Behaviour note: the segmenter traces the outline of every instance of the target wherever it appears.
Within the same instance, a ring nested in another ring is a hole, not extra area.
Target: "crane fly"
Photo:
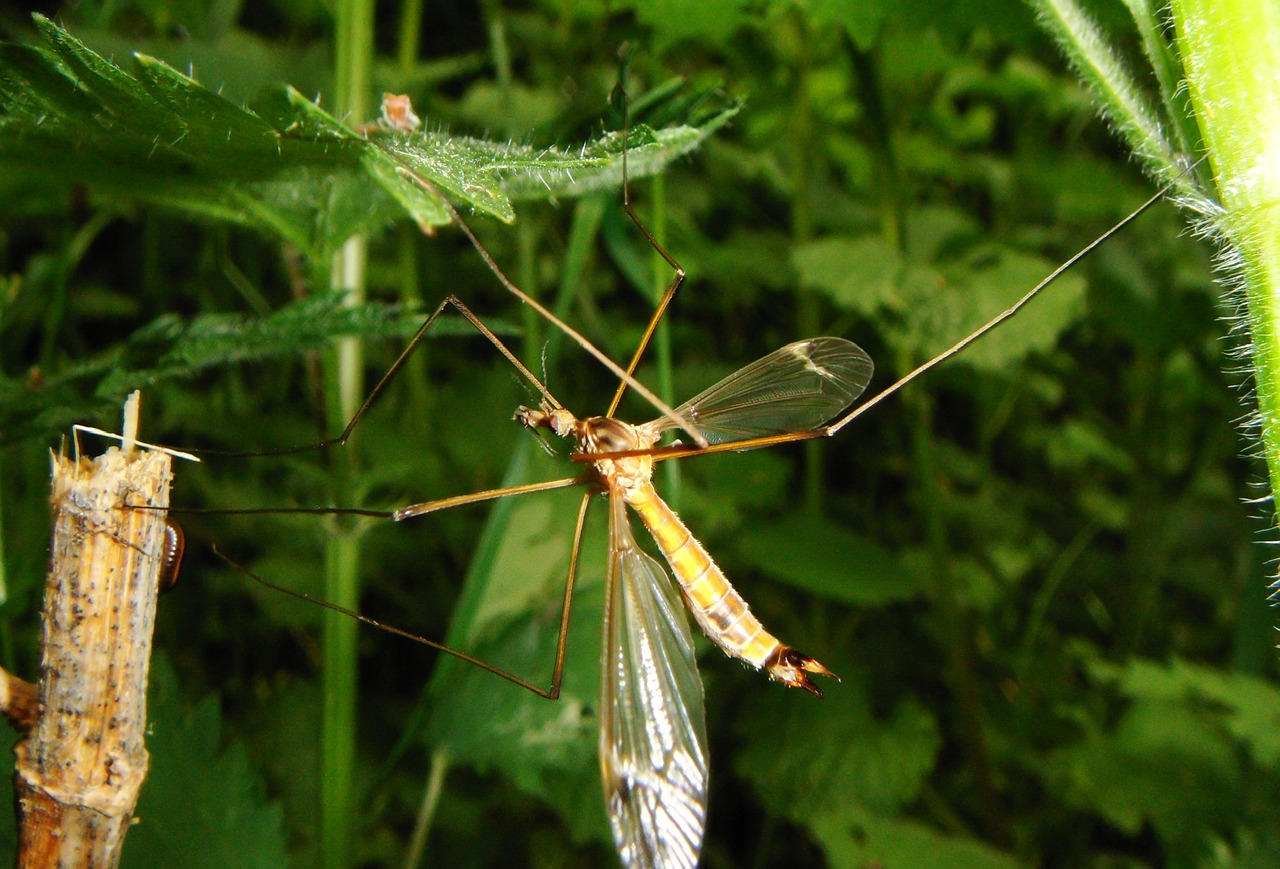
[[[683,404],[672,409],[634,378],[634,371],[686,273],[634,213],[626,183],[624,150],[623,209],[675,273],[625,370],[514,283],[505,274],[447,198],[429,181],[404,165],[401,174],[435,195],[507,291],[536,311],[614,373],[620,382],[605,414],[581,418],[569,411],[496,335],[456,296],[446,298],[423,324],[338,436],[306,447],[265,453],[297,452],[343,443],[444,311],[452,306],[542,395],[537,407],[518,407],[514,420],[532,432],[544,430],[575,444],[571,459],[585,468],[576,476],[443,498],[386,511],[355,508],[214,510],[218,513],[315,512],[358,515],[399,521],[467,504],[575,486],[586,486],[578,511],[561,612],[551,687],[545,688],[469,654],[271,582],[232,562],[233,566],[274,590],[306,599],[471,663],[548,699],[559,698],[579,552],[589,505],[596,494],[608,497],[608,547],[601,658],[599,753],[606,806],[620,859],[626,867],[695,867],[702,847],[707,806],[708,758],[703,693],[685,610],[718,648],[786,685],[822,696],[811,676],[835,677],[822,663],[777,639],[764,628],[703,546],[659,494],[651,477],[655,463],[692,455],[744,450],[834,435],[862,413],[1007,320],[1065,271],[1162,197],[1168,186],[1054,271],[1011,306],[977,330],[852,410],[870,381],[874,364],[860,346],[840,337],[819,337],[791,343],[740,369]],[[628,387],[644,396],[662,415],[638,426],[614,417]],[[657,544],[673,574],[639,547],[631,529],[628,508],[635,512]],[[382,131],[408,133],[394,120],[413,114],[406,103],[386,103],[393,115]],[[693,443],[660,444],[665,434],[680,429]]]
[[[664,416],[636,427],[607,415],[581,419],[545,398],[540,409],[519,408],[514,417],[528,429],[546,428],[558,436],[572,439],[609,501],[609,546],[601,660],[600,757],[607,809],[622,862],[628,866],[693,867],[701,847],[706,806],[708,767],[702,696],[689,629],[681,614],[681,599],[705,635],[722,650],[787,685],[822,695],[808,674],[834,675],[817,661],[776,639],[756,618],[699,541],[660,496],[652,483],[653,457],[646,454],[675,423]],[[712,443],[738,443],[749,437],[809,431],[846,409],[864,390],[874,369],[870,357],[851,341],[827,337],[792,343],[741,369],[674,410]],[[679,584],[678,598],[663,567],[636,545],[626,508],[634,510],[659,546]],[[638,454],[611,458],[603,456],[633,451]]]

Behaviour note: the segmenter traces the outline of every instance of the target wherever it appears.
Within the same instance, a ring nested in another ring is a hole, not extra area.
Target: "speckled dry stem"
[[[18,865],[25,867],[116,867],[148,763],[144,742],[146,685],[157,594],[157,576],[164,545],[164,517],[160,511],[121,509],[124,504],[168,505],[170,458],[154,452],[123,453],[114,448],[95,461],[54,459],[53,493],[54,527],[43,617],[42,661],[39,685],[40,715],[28,736],[16,746],[15,788],[20,827]]]

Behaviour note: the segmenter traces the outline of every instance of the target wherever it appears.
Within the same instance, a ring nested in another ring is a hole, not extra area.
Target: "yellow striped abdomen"
[[[758,668],[766,668],[772,678],[821,696],[820,692],[807,676],[806,672],[834,675],[818,662],[782,643],[765,629],[701,544],[657,493],[651,482],[644,481],[623,489],[625,499],[637,513],[654,538],[672,568],[693,616],[704,633],[725,652]]]
[[[674,572],[695,619],[705,634],[728,654],[743,660],[757,668],[762,668],[781,643],[765,630],[698,540],[694,538],[675,512],[659,496],[651,483],[642,483],[624,490],[625,499],[637,513],[654,538]]]

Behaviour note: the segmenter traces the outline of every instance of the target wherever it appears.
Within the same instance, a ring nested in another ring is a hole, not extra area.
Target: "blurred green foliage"
[[[1222,362],[1220,305],[1203,250],[1181,236],[1181,216],[1162,205],[1107,243],[1016,320],[818,447],[690,459],[659,481],[769,628],[842,675],[821,703],[710,653],[702,656],[713,772],[705,866],[1267,866],[1280,846],[1280,713],[1264,560],[1244,497],[1252,474],[1232,426],[1241,406]],[[445,152],[465,134],[478,153],[575,158],[622,123],[609,105],[621,42],[631,43],[633,111],[657,141],[678,124],[705,131],[741,98],[745,108],[663,177],[635,183],[637,207],[690,275],[641,378],[681,399],[782,344],[817,333],[856,339],[878,363],[873,393],[995,314],[1149,194],[1023,5],[995,0],[954,3],[541,3],[434,4],[411,39],[390,7],[378,21],[379,87],[407,94]],[[580,414],[603,410],[612,389],[606,372],[515,304],[456,230],[417,231],[427,194],[379,170],[381,156],[301,95],[331,93],[326,6],[280,0],[269,3],[83,3],[51,11],[110,68],[77,56],[127,96],[146,81],[209,124],[166,139],[141,109],[128,129],[85,128],[74,104],[59,124],[8,99],[0,116],[0,221],[3,580],[0,644],[4,667],[33,677],[47,530],[46,451],[73,419],[108,427],[121,390],[145,385],[143,437],[182,447],[269,451],[325,436],[315,349],[334,335],[366,335],[370,383],[393,360],[424,310],[454,292],[505,336],[565,404]],[[571,491],[449,511],[397,526],[293,516],[186,516],[189,552],[180,586],[161,601],[157,641],[174,666],[158,670],[146,823],[169,828],[126,847],[126,865],[156,865],[167,839],[269,865],[283,849],[299,867],[318,864],[319,611],[261,589],[210,555],[215,542],[261,575],[308,592],[319,588],[325,538],[361,535],[365,612],[545,682],[548,678],[576,498]],[[442,780],[424,859],[437,866],[616,866],[603,812],[594,739],[604,521],[598,508],[587,527],[563,700],[553,704],[389,636],[360,634],[356,864],[398,865],[431,782]],[[484,340],[456,322],[433,331],[348,446],[359,504],[383,508],[567,472],[509,419],[532,396]],[[545,164],[528,171],[503,167],[449,191],[501,266],[618,360],[627,358],[669,273],[620,210],[621,192],[532,191],[563,174]],[[175,506],[217,508],[332,504],[333,455],[210,459],[176,469]],[[369,305],[350,313],[322,291],[327,252],[355,230],[371,233]],[[7,12],[0,78],[60,56],[25,17]],[[213,139],[236,122],[258,130],[259,145],[217,152]],[[287,111],[306,114],[309,139],[271,138]],[[491,197],[516,201],[513,227],[482,216]],[[1123,45],[1125,11],[1108,5],[1096,12]],[[262,142],[291,143],[273,175]],[[632,397],[625,418],[653,415]]]

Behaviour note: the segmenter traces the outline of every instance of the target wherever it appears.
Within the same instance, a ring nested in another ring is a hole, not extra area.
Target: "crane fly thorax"
[[[633,425],[608,417],[590,417],[579,421],[570,411],[544,403],[537,409],[520,406],[513,416],[520,424],[530,429],[546,428],[556,435],[574,439],[584,454],[596,454],[648,449],[655,444],[659,436],[647,427]],[[615,459],[605,459],[594,462],[593,466],[606,488],[618,487],[628,491],[639,483],[649,481],[652,473],[652,459],[648,456],[632,456]]]
[[[648,449],[654,445],[656,438],[638,427],[612,418],[602,417],[592,417],[578,422],[575,436],[583,452],[589,454]],[[652,457],[645,455],[595,461],[594,466],[606,484],[627,490],[640,483],[649,481],[652,474]]]

